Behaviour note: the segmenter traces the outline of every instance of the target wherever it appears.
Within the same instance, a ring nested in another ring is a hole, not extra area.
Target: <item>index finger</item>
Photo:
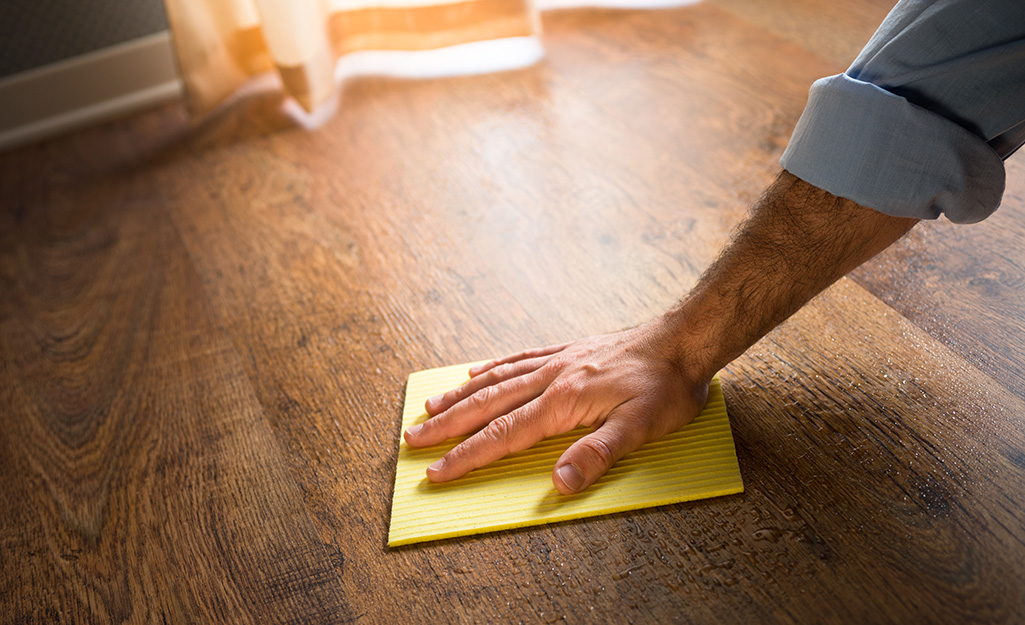
[[[545,395],[542,396],[507,414],[496,418],[481,430],[454,448],[427,469],[427,478],[433,482],[444,482],[458,478],[473,470],[490,464],[510,454],[527,449],[546,437],[556,434],[557,424],[545,407]]]
[[[405,439],[410,446],[419,447],[433,445],[455,436],[461,436],[477,430],[495,419],[520,407],[542,394],[546,385],[535,371],[477,390],[464,399],[424,422],[410,427],[404,434]]]
[[[483,389],[527,375],[541,368],[545,361],[541,358],[532,358],[512,363],[504,364],[494,367],[483,373],[471,378],[462,385],[445,393],[431,397],[425,401],[425,409],[429,415],[434,416],[439,415],[476,394]],[[517,406],[510,406],[510,410]]]
[[[470,368],[469,375],[474,377],[495,367],[504,364],[514,363],[523,360],[537,358],[551,355],[562,351],[572,343],[568,342],[563,344],[551,345],[545,347],[529,349],[480,364]]]

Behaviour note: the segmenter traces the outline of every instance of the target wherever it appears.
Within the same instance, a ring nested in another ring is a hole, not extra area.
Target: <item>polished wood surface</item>
[[[409,372],[633,325],[665,309],[688,289],[771,177],[814,78],[841,71],[889,8],[885,2],[718,0],[666,11],[561,11],[544,15],[546,62],[517,72],[430,81],[359,79],[346,85],[337,115],[314,132],[296,126],[272,91],[252,94],[194,127],[177,105],[0,156],[0,606],[1,622],[366,622],[1016,623],[1025,620],[1025,348],[1021,302],[1025,259],[1025,165],[1012,158],[1003,208],[978,226],[929,223],[828,291],[728,367],[721,375],[747,491],[739,495],[561,524],[395,549],[385,547],[404,381]]]

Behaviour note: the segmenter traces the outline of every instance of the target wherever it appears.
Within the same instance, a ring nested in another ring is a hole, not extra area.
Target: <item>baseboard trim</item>
[[[181,97],[182,87],[175,65],[169,31],[155,34],[77,57],[0,79],[0,150],[6,150],[38,141],[63,133],[126,115]]]

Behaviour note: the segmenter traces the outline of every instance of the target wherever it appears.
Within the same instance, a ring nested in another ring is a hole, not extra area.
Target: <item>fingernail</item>
[[[414,437],[418,435],[422,429],[422,424],[418,424],[408,427],[405,433],[409,436],[414,436]]]
[[[443,457],[429,466],[427,470],[431,472],[438,472],[444,467],[445,463],[445,458]]]
[[[571,490],[575,492],[581,489],[584,484],[584,477],[577,467],[571,464],[567,464],[557,469],[557,475],[566,486]]]
[[[432,407],[436,406],[441,403],[444,396],[440,394],[435,396],[431,397],[426,402]]]

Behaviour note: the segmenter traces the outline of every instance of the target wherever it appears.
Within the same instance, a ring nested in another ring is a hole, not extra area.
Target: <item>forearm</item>
[[[748,219],[738,228],[731,241],[688,296],[657,322],[668,333],[678,350],[681,368],[692,371],[700,379],[707,379],[835,281],[897,240],[913,227],[918,220],[892,217],[822,191],[784,171],[759,200]]]
[[[596,430],[569,446],[554,467],[553,482],[558,491],[569,495],[590,486],[623,455],[691,421],[704,405],[712,375],[834,281],[899,238],[913,226],[916,220],[893,218],[827,194],[784,172],[766,192],[730,243],[688,296],[664,316],[636,328],[510,355],[473,369],[468,383],[427,401],[425,408],[432,418],[405,431],[407,443],[422,448],[454,437],[474,433],[426,470],[430,481],[449,481],[509,454],[525,449],[542,439],[586,424]]]

